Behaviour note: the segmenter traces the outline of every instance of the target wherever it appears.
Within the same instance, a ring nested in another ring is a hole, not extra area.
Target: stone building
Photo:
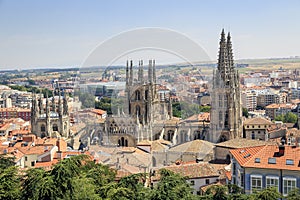
[[[259,117],[255,118],[250,118],[245,120],[244,122],[243,133],[243,137],[248,139],[263,140],[268,140],[268,130],[274,123],[269,120],[268,120],[264,118]]]
[[[229,32],[226,40],[224,30],[222,30],[219,51],[219,56],[218,60],[217,69],[213,73],[213,83],[211,95],[212,102],[210,132],[208,140],[214,143],[229,140],[234,138],[241,137],[242,131],[242,111],[241,106],[240,87],[239,74],[234,65],[232,48],[231,37]]]
[[[68,97],[66,96],[61,97],[60,91],[59,94],[59,98],[58,103],[55,102],[55,98],[53,96],[51,102],[49,102],[49,98],[46,96],[46,101],[44,106],[42,95],[37,96],[36,94],[33,94],[32,102],[31,115],[31,129],[34,134],[41,138],[46,137],[61,137],[68,138],[69,136],[70,124],[68,106]]]

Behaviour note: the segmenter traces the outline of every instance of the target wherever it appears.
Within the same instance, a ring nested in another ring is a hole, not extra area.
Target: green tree
[[[189,200],[194,199],[197,197],[192,194],[192,189],[188,183],[186,182],[186,178],[183,177],[178,174],[175,174],[175,173],[165,169],[161,169],[159,173],[160,173],[160,180],[155,186],[151,194],[150,199],[153,200],[164,200],[166,199],[171,200],[184,199]]]
[[[275,118],[275,121],[282,121],[283,123],[284,119],[284,115],[283,114],[279,114],[281,115],[277,115]]]
[[[24,178],[22,185],[22,199],[26,200],[27,199],[37,200],[42,199],[50,199],[48,200],[56,199],[57,194],[58,190],[52,176],[50,176],[50,173],[45,171],[46,170],[33,168],[28,170]]]
[[[289,192],[287,197],[285,198],[288,200],[299,200],[300,198],[300,189],[298,188],[295,189]]]
[[[72,179],[80,174],[81,170],[81,167],[85,164],[83,163],[88,162],[89,158],[86,154],[82,154],[81,155],[72,157],[61,161],[57,164],[55,166],[51,171],[51,176],[53,176],[53,179],[56,183],[57,187],[59,190],[58,196],[62,198],[68,198],[74,195],[74,186],[72,183]]]
[[[267,188],[259,192],[254,194],[254,198],[256,199],[265,200],[276,200],[280,198],[281,198],[281,194],[279,193],[275,187],[270,187],[268,188]]]
[[[172,104],[172,106],[173,116],[178,117],[185,119],[195,114],[201,113],[198,105],[197,104],[193,104],[182,101],[183,102],[176,102]]]
[[[224,200],[228,199],[228,188],[226,186],[220,185],[214,185],[210,187],[209,187],[206,192],[205,194],[209,197],[214,200]]]
[[[105,165],[99,164],[95,164],[95,163],[91,161],[82,167],[82,168],[87,178],[90,178],[93,182],[94,187],[95,185],[95,190],[97,194],[98,194],[103,198],[107,196],[106,194],[105,186],[114,181],[116,173],[115,170],[112,169]]]
[[[205,106],[200,106],[199,109],[200,112],[210,112],[211,108],[211,106],[203,105]]]
[[[146,182],[146,174],[142,173],[139,174],[135,174],[125,177],[122,178],[118,184],[118,187],[122,187],[130,189],[133,193],[133,196],[130,198],[132,199],[139,200],[146,199],[144,198],[148,196],[148,199],[150,194],[149,188],[145,188],[144,185],[145,180]]]
[[[275,117],[276,122],[277,121],[281,121],[285,123],[296,123],[298,118],[297,115],[292,113],[293,112],[289,112],[284,115],[282,114]]]
[[[296,123],[298,118],[297,115],[291,112],[287,112],[289,113],[285,114],[284,118],[284,122],[287,123]]]
[[[20,178],[17,172],[17,167],[13,166],[10,166],[10,167],[3,169],[0,172],[0,199],[11,200],[20,199],[21,195],[21,190]]]
[[[14,166],[15,164],[14,159],[16,158],[12,157],[5,157],[4,155],[0,155],[0,173],[2,169],[3,170],[11,166]]]
[[[99,195],[96,192],[96,185],[94,185],[94,180],[91,178],[87,178],[84,173],[80,176],[78,176],[72,179],[71,181],[73,186],[74,192],[72,195],[71,199],[76,200],[96,200],[101,199]]]
[[[246,117],[247,119],[249,115],[248,110],[247,108],[242,108],[242,115]]]

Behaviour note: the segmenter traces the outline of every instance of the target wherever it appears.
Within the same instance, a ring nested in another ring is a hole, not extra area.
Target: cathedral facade
[[[239,73],[234,66],[231,38],[230,33],[229,32],[226,39],[225,35],[224,30],[222,30],[221,37],[219,45],[219,52],[217,68],[213,73],[213,82],[211,94],[211,116],[209,140],[214,143],[223,141],[228,140],[242,136],[242,113],[240,91]]]
[[[143,140],[153,140],[155,135],[160,134],[162,127],[158,128],[154,128],[155,126],[163,121],[170,120],[172,117],[172,107],[170,99],[165,99],[163,102],[158,96],[156,78],[155,60],[149,60],[148,71],[148,75],[144,77],[144,70],[143,61],[140,60],[136,71],[134,68],[132,59],[129,63],[127,60],[126,71],[125,104],[122,114],[119,110],[117,114],[107,117],[102,131],[100,137],[104,144],[108,145],[127,146],[136,146],[137,142]]]
[[[46,98],[46,104],[44,105],[42,97],[38,98],[36,94],[33,94],[32,102],[31,115],[31,129],[34,134],[41,138],[46,137],[61,137],[68,138],[70,130],[70,124],[68,106],[68,100],[66,96],[61,97],[60,92],[59,93],[59,97],[58,102],[59,103],[55,102],[54,94],[50,103],[48,96]]]

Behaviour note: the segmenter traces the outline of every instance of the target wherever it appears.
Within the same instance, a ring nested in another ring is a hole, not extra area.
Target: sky
[[[79,67],[97,46],[107,40],[121,33],[138,28],[151,27],[173,30],[186,36],[201,46],[212,60],[217,59],[219,37],[222,28],[231,33],[235,58],[238,59],[300,56],[300,28],[299,24],[300,14],[300,1],[284,0],[273,1],[265,0],[225,1],[209,0],[162,0],[126,0],[79,0],[46,0],[42,1],[34,0],[19,1],[13,0],[0,0],[0,69],[13,69],[55,67]],[[161,62],[173,62],[170,60],[161,58]]]

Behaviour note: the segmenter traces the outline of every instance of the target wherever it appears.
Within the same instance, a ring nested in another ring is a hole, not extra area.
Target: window
[[[256,191],[260,191],[262,188],[262,176],[256,175],[251,175],[251,190],[252,192]]]
[[[247,128],[249,128],[249,125],[247,125]]]
[[[26,155],[25,157],[25,161],[29,160],[28,159]]]
[[[254,125],[251,127],[254,128]]]
[[[258,125],[258,128],[260,128],[260,125]]]
[[[289,192],[295,188],[296,188],[296,179],[294,178],[285,178],[284,176],[283,181],[283,195],[287,195]]]
[[[35,161],[32,161],[31,164],[32,167],[35,166]]]
[[[277,188],[278,191],[279,187],[278,189],[279,185],[279,178],[274,176],[266,176],[266,185],[267,189],[269,187],[273,187]]]
[[[233,175],[236,175],[236,163],[233,163],[232,167],[233,165]]]
[[[260,131],[258,131],[258,134],[260,134]]]
[[[222,122],[223,120],[223,114],[221,110],[219,113],[219,121]]]
[[[251,135],[252,140],[253,139],[255,139],[255,134],[253,132]]]
[[[141,92],[137,90],[135,93],[136,93],[136,99],[134,100],[141,100],[140,93]]]
[[[58,131],[58,128],[57,124],[53,124],[53,129],[52,127],[53,131]]]
[[[244,173],[240,173],[240,186],[243,187],[244,187]]]
[[[46,130],[46,128],[44,124],[42,124],[41,127],[41,132],[45,132]]]
[[[195,181],[192,180],[191,183],[191,185],[195,185]]]
[[[208,179],[206,179],[205,182],[207,185],[210,184],[210,180]]]
[[[255,163],[260,163],[260,158],[255,158]]]

